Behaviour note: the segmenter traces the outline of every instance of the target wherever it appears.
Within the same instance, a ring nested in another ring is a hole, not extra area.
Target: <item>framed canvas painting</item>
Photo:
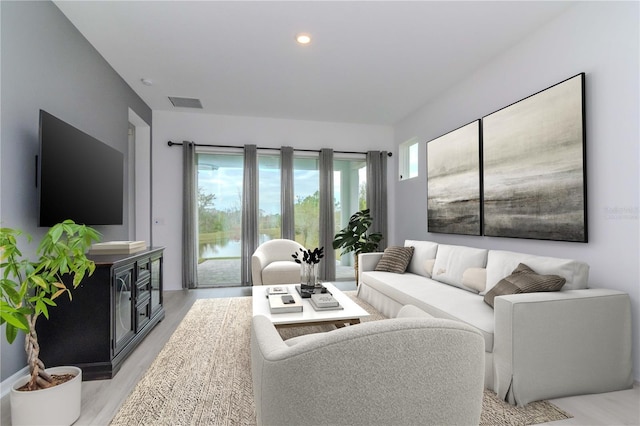
[[[481,213],[480,132],[480,119],[461,127],[427,143],[427,224],[429,232],[471,235],[481,235]]]
[[[585,135],[584,72],[482,118],[483,145],[483,235],[493,236],[580,242],[587,242]]]

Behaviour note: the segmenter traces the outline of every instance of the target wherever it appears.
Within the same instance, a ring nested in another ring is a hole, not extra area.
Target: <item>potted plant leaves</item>
[[[355,260],[354,265],[356,280],[356,284],[358,281],[358,254],[363,253],[375,252],[383,236],[380,232],[369,233],[369,229],[373,221],[369,209],[365,209],[352,214],[346,227],[341,230],[334,236],[333,245],[334,249],[342,248],[341,255],[352,252],[354,253]]]
[[[80,392],[82,377],[80,368],[71,366],[46,369],[39,357],[40,350],[36,328],[37,320],[42,317],[49,318],[49,310],[56,306],[55,298],[65,295],[72,299],[71,289],[64,282],[70,282],[75,289],[85,276],[91,275],[95,268],[94,262],[88,259],[85,254],[93,242],[99,241],[100,234],[93,228],[67,220],[51,227],[41,240],[36,251],[38,258],[34,261],[24,258],[18,242],[23,236],[29,243],[31,238],[18,229],[0,228],[0,256],[2,272],[0,279],[0,324],[5,324],[7,342],[13,343],[21,330],[25,333],[25,347],[30,375],[21,378],[11,387],[12,424],[71,424],[80,416]]]

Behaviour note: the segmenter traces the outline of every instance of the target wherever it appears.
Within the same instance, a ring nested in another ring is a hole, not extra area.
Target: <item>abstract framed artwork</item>
[[[586,174],[585,127],[585,75],[581,73],[482,118],[483,148],[483,235],[492,236],[580,242],[587,242]]]
[[[428,232],[470,235],[481,235],[481,190],[480,155],[481,151],[480,126],[480,120],[476,120],[427,143],[427,222]]]

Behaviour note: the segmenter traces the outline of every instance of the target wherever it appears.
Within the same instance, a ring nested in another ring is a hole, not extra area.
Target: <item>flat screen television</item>
[[[40,148],[37,163],[37,185],[39,189],[39,226],[49,227],[68,218],[85,225],[118,225],[123,223],[124,175],[124,157],[122,153],[43,110],[40,110],[39,123],[39,136]]]

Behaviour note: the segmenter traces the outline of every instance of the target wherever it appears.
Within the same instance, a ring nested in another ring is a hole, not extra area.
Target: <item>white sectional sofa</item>
[[[374,271],[383,253],[360,254],[358,296],[390,318],[394,318],[404,305],[415,305],[434,317],[457,320],[477,328],[483,334],[485,345],[485,387],[495,391],[499,397],[512,404],[523,405],[536,400],[583,394],[599,393],[631,388],[633,384],[632,367],[632,334],[630,297],[626,293],[602,288],[588,288],[588,265],[580,261],[538,256],[512,252],[441,244],[427,241],[406,240],[405,247],[414,247],[413,255],[405,273]],[[495,297],[493,308],[483,298],[499,281],[508,276],[521,262],[543,276],[551,274],[565,278],[566,282],[560,291],[512,294]]]

